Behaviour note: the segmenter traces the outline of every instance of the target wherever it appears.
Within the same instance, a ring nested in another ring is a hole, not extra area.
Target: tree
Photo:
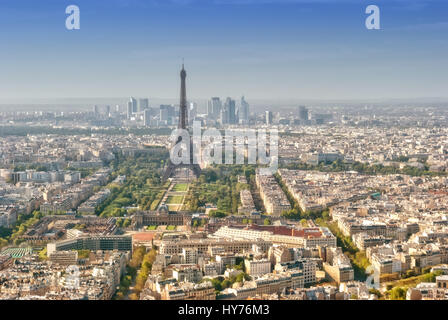
[[[430,273],[432,268],[433,267],[426,267],[422,269],[422,274]]]
[[[250,276],[243,272],[243,273],[238,274],[236,277],[235,282],[243,282],[243,280],[246,280],[247,281],[251,279]]]
[[[264,224],[265,226],[270,225],[271,225],[271,221],[267,218],[264,219]]]
[[[407,278],[412,277],[417,275],[415,271],[416,270],[410,269],[412,270],[407,270],[406,275],[405,277]]]
[[[232,282],[228,279],[226,279],[222,282],[221,286],[223,289],[228,288],[230,288],[232,286]]]
[[[42,261],[47,260],[47,249],[45,246],[40,252],[39,250],[38,256],[39,254],[39,259]]]
[[[403,288],[400,287],[396,287],[392,289],[391,292],[390,296],[391,300],[405,300],[406,298],[406,290]]]
[[[436,282],[436,277],[442,274],[444,272],[440,271],[435,271],[437,272],[432,272],[424,274],[422,277],[422,282]]]
[[[125,228],[129,227],[131,224],[131,219],[127,219],[124,221],[122,226]]]
[[[157,255],[157,251],[155,249],[151,249],[148,253],[144,255],[141,265],[141,268],[138,275],[137,275],[135,288],[136,292],[137,300],[136,298],[137,301],[140,294],[140,293],[143,289],[147,279],[151,271],[152,267]]]
[[[370,290],[369,288],[369,293],[372,294],[376,295],[379,298],[383,297],[382,296],[381,292],[378,289],[372,288]]]
[[[226,213],[222,211],[218,210],[210,210],[209,215],[211,217],[222,218],[226,217]]]
[[[215,278],[211,280],[212,283],[215,289],[215,291],[219,292],[222,291],[222,283],[219,278],[220,277],[216,278]],[[222,277],[221,278],[222,280]]]
[[[146,248],[144,246],[140,246],[135,249],[129,264],[131,267],[136,268],[140,266],[143,260],[143,258],[146,252]]]
[[[85,259],[89,258],[90,254],[90,250],[77,250],[78,252],[78,258],[81,259]]]
[[[132,300],[139,300],[139,295],[138,297],[137,293],[133,293],[129,295],[129,299]]]

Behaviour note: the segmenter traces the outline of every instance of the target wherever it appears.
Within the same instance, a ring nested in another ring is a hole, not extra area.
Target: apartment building
[[[196,248],[182,248],[182,259],[183,263],[188,264],[196,264],[198,261],[198,249]]]
[[[56,251],[52,252],[49,256],[49,260],[54,263],[62,265],[75,265],[77,264],[78,256],[78,252],[74,250],[70,251]]]
[[[184,248],[196,248],[199,254],[203,253],[207,253],[211,247],[222,247],[225,252],[243,253],[245,251],[250,251],[254,243],[254,240],[237,240],[233,241],[224,239],[182,239],[180,240],[163,240],[160,242],[159,253],[172,255],[177,254],[181,254]],[[264,240],[259,240],[255,242],[266,251],[270,248],[271,243]]]
[[[255,205],[253,199],[251,192],[247,189],[245,189],[240,191],[240,197],[241,205],[238,209],[238,213],[241,214],[251,214],[256,211]]]
[[[294,289],[303,288],[305,284],[302,272],[295,270],[276,274],[270,273],[251,281],[247,281],[241,286],[227,289],[222,292],[221,293],[218,298],[225,300],[234,300],[236,299],[241,300],[263,295],[278,294],[287,289]]]
[[[86,249],[95,251],[98,250],[111,250],[128,251],[132,251],[132,236],[120,236],[116,235],[114,236],[85,236],[73,239],[63,240],[47,244],[47,256],[51,257],[51,254],[58,251],[77,250],[82,250]]]
[[[282,212],[290,210],[291,206],[286,196],[283,191],[278,184],[273,175],[268,175],[260,174],[259,168],[257,169],[256,178],[256,183],[258,190],[259,188],[260,195],[267,213],[276,216],[281,216]]]
[[[266,259],[258,260],[247,260],[247,259],[244,261],[246,269],[246,273],[252,276],[260,276],[269,273],[271,273],[271,270],[272,266],[270,261]]]
[[[316,283],[317,260],[313,259],[298,259],[298,260],[281,263],[277,263],[274,269],[276,273],[279,273],[293,271],[300,271],[303,276],[304,285],[308,285]]]
[[[183,264],[181,265],[173,265],[172,274],[173,278],[177,280],[179,282],[189,282],[196,283],[202,280],[203,275],[202,272],[198,266],[194,264]]]
[[[276,244],[282,244],[293,247],[315,248],[319,246],[325,246],[336,247],[336,238],[326,227],[318,227],[297,229],[293,227],[281,226],[260,226],[253,225],[251,226],[223,226],[213,235],[216,237],[231,239],[248,239],[254,241],[260,239]]]

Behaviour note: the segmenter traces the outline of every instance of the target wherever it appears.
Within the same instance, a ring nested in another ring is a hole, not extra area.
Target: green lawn
[[[181,204],[183,199],[183,196],[168,196],[166,203],[169,204]]]
[[[187,191],[188,188],[188,184],[184,183],[180,183],[176,184],[173,188],[172,191],[179,192],[183,192]]]

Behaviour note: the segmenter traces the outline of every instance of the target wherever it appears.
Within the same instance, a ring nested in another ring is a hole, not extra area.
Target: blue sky
[[[430,97],[447,97],[448,71],[448,0],[163,0],[0,0],[0,101],[34,98],[146,96],[164,98],[178,97],[178,71],[184,56],[188,75],[188,92],[190,97],[230,96],[237,97],[244,93],[248,98],[267,99],[285,98],[300,99],[370,99]],[[65,29],[65,7],[71,4],[79,5],[81,13],[81,30],[69,31]],[[377,4],[381,10],[381,30],[366,30],[364,23],[366,17],[365,8],[370,4]]]

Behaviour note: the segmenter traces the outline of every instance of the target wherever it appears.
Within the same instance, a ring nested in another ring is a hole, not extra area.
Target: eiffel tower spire
[[[182,65],[182,69],[180,73],[181,81],[180,103],[179,117],[179,121],[178,128],[181,129],[187,129],[188,117],[187,101],[186,92],[186,72],[184,68],[184,62]]]

